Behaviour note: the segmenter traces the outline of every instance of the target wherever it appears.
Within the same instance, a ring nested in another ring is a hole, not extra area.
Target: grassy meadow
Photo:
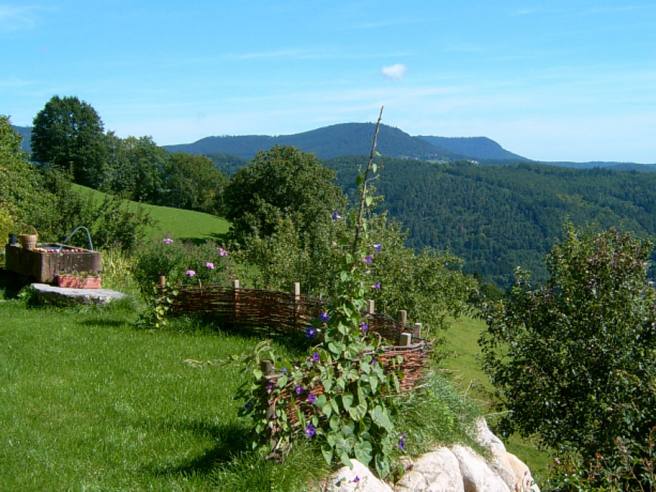
[[[145,210],[155,220],[155,224],[147,231],[151,238],[160,238],[168,234],[180,239],[195,240],[205,240],[219,237],[227,232],[230,224],[227,220],[220,217],[205,213],[175,208],[128,201],[131,207],[139,207]],[[94,200],[101,201],[106,194],[97,190],[78,185],[72,185],[84,196],[92,196]]]

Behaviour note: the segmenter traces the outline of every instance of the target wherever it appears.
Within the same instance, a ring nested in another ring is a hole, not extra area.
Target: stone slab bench
[[[115,300],[119,300],[128,297],[123,293],[108,289],[89,289],[63,288],[41,283],[32,283],[31,287],[38,301],[49,304],[60,305],[89,304],[97,304],[102,305],[107,304]]]

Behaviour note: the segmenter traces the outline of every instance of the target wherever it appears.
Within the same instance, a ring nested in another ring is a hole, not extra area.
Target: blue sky
[[[0,1],[0,114],[9,114],[16,125],[27,125],[52,95],[75,95],[95,106],[107,128],[121,135],[152,135],[159,144],[190,142],[207,135],[293,133],[335,123],[374,120],[379,106],[385,104],[384,122],[414,134],[450,136],[490,136],[508,149],[531,158],[549,160],[612,160],[656,162],[656,1],[518,1],[514,2],[372,1],[118,1]]]

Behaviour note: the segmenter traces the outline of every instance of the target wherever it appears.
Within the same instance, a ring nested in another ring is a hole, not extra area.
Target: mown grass
[[[139,207],[147,211],[156,223],[146,231],[151,238],[160,238],[167,234],[180,239],[202,240],[219,238],[229,230],[230,222],[220,217],[205,213],[194,211],[127,201],[131,207]],[[78,185],[73,185],[75,189],[85,196],[92,196],[94,200],[100,201],[106,196],[103,192]]]
[[[0,482],[2,490],[187,490],[270,490],[266,488],[251,488],[249,484],[278,482],[282,490],[297,490],[305,481],[324,471],[321,456],[306,452],[298,454],[287,470],[263,463],[248,451],[246,423],[236,416],[240,403],[232,398],[245,376],[240,366],[205,365],[202,369],[191,367],[185,360],[217,360],[249,350],[259,339],[228,333],[182,321],[163,331],[153,332],[133,329],[134,310],[129,306],[99,309],[58,310],[49,308],[27,309],[21,301],[5,301],[0,304],[0,444]],[[278,350],[288,353],[294,349],[279,344]]]
[[[481,368],[480,351],[478,340],[481,333],[486,328],[483,320],[467,317],[462,317],[455,321],[448,330],[445,337],[445,350],[447,354],[441,364],[449,375],[451,380],[460,391],[477,404],[486,413],[492,412],[491,405],[493,394],[493,387],[488,378]],[[539,483],[546,477],[548,469],[549,455],[544,451],[537,449],[536,445],[529,439],[524,439],[517,435],[513,435],[503,439],[508,451],[516,455],[526,463]],[[494,423],[494,415],[488,415],[488,422]]]

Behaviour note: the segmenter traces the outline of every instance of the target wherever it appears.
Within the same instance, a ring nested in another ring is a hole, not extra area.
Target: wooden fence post
[[[402,332],[405,328],[406,323],[407,325],[407,311],[405,310],[400,310],[399,313],[399,320],[401,328],[401,330]]]
[[[375,301],[373,300],[368,300],[367,309],[367,313],[369,316],[373,316],[375,313]]]
[[[299,312],[301,297],[301,291],[300,282],[294,282],[293,285],[293,327],[297,329],[298,323]]]
[[[240,282],[238,279],[234,279],[233,281],[234,299],[234,321],[237,322],[239,317],[239,296]]]
[[[410,333],[404,332],[400,334],[399,345],[402,346],[407,346],[411,345],[412,341],[412,334]]]
[[[160,289],[164,289],[166,286],[166,278],[164,275],[160,275],[159,278],[158,286]]]
[[[413,336],[416,337],[421,337],[422,323],[415,323],[413,327]]]

